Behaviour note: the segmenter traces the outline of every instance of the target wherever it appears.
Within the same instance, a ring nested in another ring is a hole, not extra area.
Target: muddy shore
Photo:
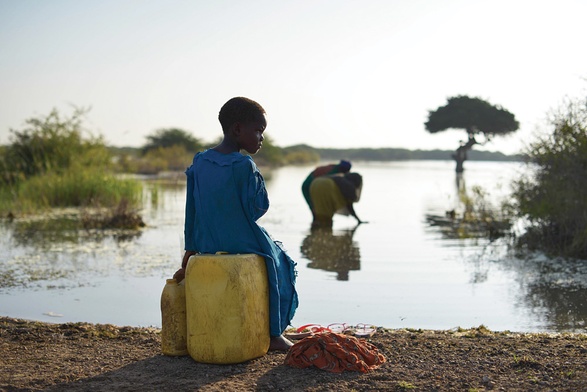
[[[492,332],[483,327],[467,330],[435,331],[379,328],[370,341],[385,355],[387,362],[374,371],[364,374],[353,372],[334,374],[313,368],[297,369],[284,365],[285,353],[271,352],[258,359],[235,365],[213,365],[197,363],[189,357],[167,357],[160,353],[160,330],[153,328],[139,328],[83,323],[49,324],[2,317],[0,321],[0,391],[166,391],[353,391],[487,391],[579,391],[587,389],[587,334],[529,334]]]

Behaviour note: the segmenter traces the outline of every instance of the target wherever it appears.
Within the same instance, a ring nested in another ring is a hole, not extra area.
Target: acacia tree
[[[451,129],[464,129],[467,134],[467,142],[462,141],[453,156],[456,162],[456,173],[464,172],[463,164],[467,157],[467,152],[476,144],[484,144],[490,141],[496,135],[501,136],[515,131],[519,128],[519,124],[512,113],[498,106],[494,106],[482,99],[465,96],[448,97],[447,104],[429,112],[428,120],[425,124],[425,129],[431,133],[435,133]],[[483,136],[483,141],[477,141],[477,136]]]

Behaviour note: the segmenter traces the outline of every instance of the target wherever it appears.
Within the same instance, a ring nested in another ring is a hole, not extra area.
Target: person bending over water
[[[312,214],[313,219],[315,219],[315,215],[313,205],[310,194],[310,189],[312,181],[315,179],[326,175],[330,175],[340,173],[348,173],[350,170],[352,165],[350,161],[342,160],[337,164],[331,164],[317,167],[307,176],[302,185],[302,193],[307,204]]]
[[[314,218],[312,223],[312,227],[332,227],[333,221],[334,214],[351,215],[356,219],[359,224],[364,223],[357,215],[354,209],[353,204],[359,201],[361,195],[362,185],[362,176],[357,173],[346,173],[342,174],[324,176],[314,179],[310,187],[310,195],[314,211]]]

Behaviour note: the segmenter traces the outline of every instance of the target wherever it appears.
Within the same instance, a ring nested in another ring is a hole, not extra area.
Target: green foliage
[[[262,149],[252,157],[258,165],[269,166],[312,164],[324,160],[337,161],[341,159],[348,159],[352,161],[384,161],[407,160],[444,160],[449,159],[453,151],[443,150],[412,150],[393,148],[360,148],[346,149],[316,148],[306,145],[298,145],[282,148],[274,145],[272,140],[266,138]],[[116,158],[116,171],[124,173],[157,174],[162,171],[183,171],[191,162],[194,154],[184,150],[179,146],[168,148],[162,148],[153,150],[142,156],[141,151],[129,147],[123,148],[109,147]],[[478,151],[471,151],[468,156],[469,160],[478,161],[519,161],[522,157],[515,155],[506,155],[500,152]],[[205,144],[202,149],[212,148],[222,142],[222,137],[213,142]]]
[[[487,238],[490,240],[494,240],[505,235],[509,232],[511,225],[509,219],[503,211],[493,206],[489,201],[489,193],[479,186],[472,187],[471,192],[467,192],[466,188],[463,183],[459,188],[459,207],[446,212],[445,216],[439,216],[430,214],[426,216],[428,223],[432,226],[438,227],[444,236],[448,238]]]
[[[148,151],[145,155],[134,162],[135,168],[134,172],[145,174],[156,174],[165,171],[184,171],[191,164],[194,154],[194,153],[186,151],[182,145],[176,145],[169,147],[162,147]]]
[[[193,136],[187,131],[176,128],[158,129],[154,134],[147,136],[148,143],[143,146],[142,149],[143,154],[147,154],[148,152],[162,148],[169,148],[177,146],[182,146],[184,150],[192,154],[202,149],[203,146],[200,140]]]
[[[529,173],[514,182],[513,209],[519,217],[527,218],[530,223],[530,227],[520,240],[520,244],[526,245],[533,249],[539,249],[555,254],[583,258],[587,258],[587,196],[587,144],[587,98],[583,101],[571,102],[559,113],[553,116],[551,123],[553,129],[551,133],[537,138],[529,147],[527,152]]]
[[[82,120],[87,110],[81,109],[75,109],[71,117],[63,119],[55,109],[48,116],[26,120],[27,127],[21,131],[11,130],[11,144],[3,149],[0,159],[0,182],[4,184],[13,184],[31,177],[49,172],[59,173],[77,167],[99,166],[104,168],[110,166],[110,156],[101,138],[91,137],[84,139],[83,135]]]
[[[145,224],[141,217],[134,208],[131,207],[127,199],[122,199],[118,205],[118,206],[105,214],[100,211],[97,213],[89,213],[85,210],[81,220],[83,227],[86,229],[115,229],[136,230],[145,226]]]
[[[400,390],[409,390],[416,389],[416,386],[413,384],[409,382],[405,381],[402,380],[397,383],[397,388]]]
[[[123,200],[129,201],[133,205],[140,203],[141,185],[138,181],[120,179],[111,174],[105,173],[97,169],[87,169],[85,170],[70,170],[63,173],[50,172],[42,176],[35,176],[19,185],[16,192],[16,199],[20,203],[43,208],[62,207],[109,206],[116,206]]]
[[[0,149],[0,210],[13,212],[33,212],[54,207],[115,206],[124,200],[128,203],[137,204],[140,200],[142,190],[139,182],[132,180],[121,180],[111,174],[112,156],[100,137],[84,136],[83,119],[86,110],[75,109],[71,117],[62,117],[55,109],[46,117],[33,118],[26,120],[26,128],[19,131],[12,130],[11,144]]]
[[[464,129],[470,134],[482,133],[489,138],[494,135],[502,135],[516,131],[519,125],[512,113],[498,106],[494,106],[487,102],[478,98],[472,98],[465,96],[448,97],[448,103],[444,106],[440,107],[434,111],[430,111],[428,120],[425,124],[426,130],[432,133],[443,131],[449,129]]]
[[[464,171],[463,164],[467,157],[468,152],[475,145],[481,143],[476,139],[476,135],[481,134],[485,137],[483,143],[490,141],[494,135],[503,135],[517,130],[519,125],[513,114],[504,109],[492,105],[485,101],[478,98],[472,98],[465,96],[457,96],[448,99],[448,103],[444,106],[440,107],[435,111],[430,111],[428,120],[425,124],[426,129],[431,133],[435,133],[453,128],[460,129],[464,129],[467,133],[467,141],[461,143],[452,156],[457,163],[456,172],[460,173]]]

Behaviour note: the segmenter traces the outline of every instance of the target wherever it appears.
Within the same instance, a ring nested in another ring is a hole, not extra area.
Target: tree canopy
[[[498,135],[504,135],[515,131],[519,128],[519,124],[514,115],[508,111],[499,106],[495,106],[479,98],[473,98],[466,96],[458,96],[449,98],[447,104],[438,108],[434,111],[429,111],[428,120],[425,124],[425,129],[431,133],[435,133],[451,129],[463,129],[467,132],[468,138],[467,142],[460,145],[453,157],[457,163],[457,172],[463,172],[463,163],[466,159],[467,151],[471,149],[475,144],[481,144],[490,141],[493,136]],[[479,134],[483,134],[484,139],[481,143],[474,137]]]
[[[479,98],[471,98],[467,96],[457,96],[448,99],[448,103],[429,113],[428,121],[425,123],[426,129],[431,133],[435,133],[449,129],[464,129],[470,134],[483,133],[488,139],[495,135],[504,135],[515,131],[519,128],[519,124],[514,115],[508,111],[499,106],[495,106]]]

